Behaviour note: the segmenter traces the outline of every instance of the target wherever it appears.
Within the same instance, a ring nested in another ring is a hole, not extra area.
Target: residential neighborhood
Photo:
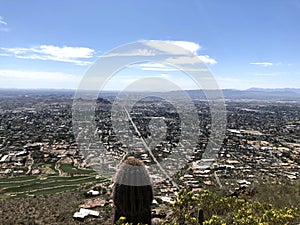
[[[125,156],[132,155],[143,161],[151,177],[154,189],[153,214],[160,216],[165,215],[166,211],[165,205],[173,202],[178,191],[182,188],[189,186],[194,192],[209,189],[225,189],[233,192],[237,189],[251,187],[256,183],[268,180],[286,179],[291,181],[299,179],[300,163],[299,123],[300,109],[299,103],[294,101],[278,102],[251,100],[226,100],[226,108],[227,120],[224,139],[219,149],[215,149],[218,153],[217,158],[202,158],[210,139],[209,135],[211,131],[211,120],[209,104],[204,100],[194,99],[200,122],[190,129],[200,128],[198,134],[189,134],[198,137],[195,146],[190,139],[182,139],[181,119],[175,108],[167,102],[151,98],[144,100],[138,101],[129,113],[138,134],[129,123],[129,130],[114,130],[112,125],[111,112],[114,97],[108,94],[103,98],[98,99],[95,114],[96,129],[94,133],[98,139],[99,143],[89,143],[88,132],[84,132],[85,126],[79,129],[83,135],[77,138],[72,126],[72,111],[73,97],[72,92],[50,93],[38,92],[3,93],[0,102],[1,121],[0,126],[0,178],[2,183],[7,179],[38,179],[41,186],[34,187],[33,183],[25,183],[13,189],[5,188],[0,189],[0,196],[4,197],[21,196],[34,196],[50,189],[54,192],[62,190],[75,190],[83,185],[89,184],[90,190],[83,193],[86,199],[85,203],[79,205],[73,216],[75,220],[83,220],[87,217],[102,219],[101,208],[108,206],[113,207],[110,194],[113,183],[112,174],[116,172],[117,165]],[[149,140],[156,135],[162,135],[154,147]],[[162,123],[159,127],[151,127],[151,121],[158,118]],[[134,143],[122,142],[129,137],[127,132],[131,133]],[[108,169],[108,174],[103,174],[105,170],[98,169],[99,164]],[[143,139],[152,148],[150,153],[143,143]],[[60,177],[65,178],[54,185],[52,181]],[[164,170],[163,172],[157,164],[158,162]],[[95,146],[102,146],[98,150]]]

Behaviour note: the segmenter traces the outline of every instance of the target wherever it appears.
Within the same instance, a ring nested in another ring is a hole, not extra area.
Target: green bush
[[[171,225],[186,224],[197,225],[199,224],[195,215],[199,209],[203,209],[205,217],[204,225],[227,225],[231,224],[242,225],[272,225],[295,224],[300,218],[300,212],[297,207],[283,208],[276,208],[271,204],[263,203],[256,201],[248,201],[234,197],[225,197],[219,196],[215,193],[208,191],[204,191],[200,193],[193,193],[190,189],[180,190],[176,199],[172,205],[172,215],[163,222],[164,225]]]

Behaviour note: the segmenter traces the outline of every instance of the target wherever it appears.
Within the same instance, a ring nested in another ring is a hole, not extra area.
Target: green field
[[[71,164],[68,164],[60,163],[60,169],[64,171],[66,173],[71,174],[69,175],[80,174],[95,174],[95,171],[94,170],[86,169],[79,169],[75,167]]]
[[[9,178],[9,180],[6,178],[0,178],[0,183],[7,182],[23,182],[27,180],[35,179],[38,177],[35,175],[31,175],[33,176],[25,176],[17,177]]]
[[[14,197],[21,197],[31,195],[36,195],[51,194],[64,191],[78,188],[83,184],[100,182],[98,178],[97,180],[95,171],[91,170],[79,169],[70,164],[60,164],[60,169],[70,176],[61,176],[53,175],[45,176],[47,175],[31,176],[27,176],[7,178],[0,178],[0,199]],[[54,165],[48,165],[52,167]]]

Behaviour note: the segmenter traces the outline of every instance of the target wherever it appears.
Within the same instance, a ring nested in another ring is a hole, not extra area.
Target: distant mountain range
[[[228,89],[224,89],[222,90],[224,98],[226,99],[239,100],[237,99],[244,100],[248,100],[252,99],[257,100],[274,100],[278,101],[282,100],[282,101],[286,100],[291,101],[300,101],[300,88],[291,88],[275,89],[253,88],[249,88],[251,89],[244,90]],[[204,92],[203,91],[195,90],[187,90],[188,94],[193,98],[201,97],[205,98]],[[214,91],[208,89],[207,93],[212,92]]]
[[[273,89],[261,88],[252,88],[245,90],[248,91],[256,91],[271,92],[295,92],[299,94],[300,94],[300,88],[281,88],[281,89],[279,88],[275,89],[277,88]]]
[[[251,89],[243,90],[231,90],[227,89],[223,90],[224,97],[227,98],[231,99],[236,98],[257,99],[276,100],[299,100],[300,102],[300,88],[298,89],[287,88],[281,89],[273,89],[253,88],[249,88]]]

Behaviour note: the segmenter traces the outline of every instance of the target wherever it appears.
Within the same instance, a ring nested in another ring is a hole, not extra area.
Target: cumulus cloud
[[[266,67],[272,66],[275,65],[271,62],[251,62],[250,64],[252,65],[256,65]]]
[[[179,50],[177,49],[170,49],[169,45],[164,46],[163,43],[170,44],[172,44],[189,51],[199,58],[195,58],[195,60],[191,59],[190,57],[170,57],[170,62],[168,59],[168,62],[173,63],[171,62],[176,63],[174,62],[181,64],[189,64],[196,63],[193,61],[198,61],[199,60],[206,64],[215,64],[218,62],[214,59],[207,55],[202,55],[197,52],[202,48],[198,43],[187,41],[174,41],[166,40],[168,41],[159,42],[152,40],[154,41],[147,42],[152,46],[160,49],[170,53],[171,54],[180,54]]]
[[[165,42],[170,43],[178,46],[188,50],[193,53],[196,54],[198,53],[196,52],[202,48],[199,44],[193,42],[185,41],[167,41]]]
[[[127,49],[125,45],[120,52],[113,52],[105,55],[102,57],[137,57],[142,56],[149,57],[147,56],[153,57],[154,61],[156,56],[160,57],[162,55],[169,55],[169,58],[164,63],[189,64],[199,63],[199,59],[203,63],[212,65],[218,63],[215,59],[207,55],[198,54],[198,52],[202,47],[198,43],[187,41],[155,40],[147,40],[139,42],[141,44],[132,45],[134,46],[128,46]],[[164,65],[156,63],[143,63],[137,66],[135,65],[131,67],[138,67],[143,70],[156,71],[173,71],[177,69],[168,67]],[[196,57],[188,57],[186,56],[188,52],[192,53]],[[137,49],[131,51],[130,47],[137,48]]]
[[[185,41],[175,41],[165,40],[163,41],[153,40],[141,42],[141,46],[147,46],[151,48],[140,49],[130,52],[108,54],[107,57],[116,56],[134,56],[153,56],[155,61],[155,56],[158,56],[158,60],[160,57],[160,55],[164,55],[168,57],[161,63],[153,63],[155,62],[135,64],[128,67],[138,68],[145,71],[160,71],[164,72],[171,71],[175,71],[179,70],[171,65],[177,65],[184,66],[185,70],[193,71],[199,71],[199,62],[203,62],[205,64],[210,64],[212,65],[218,63],[215,59],[207,55],[198,54],[198,52],[202,47],[198,44],[193,42]],[[188,56],[188,52],[192,52],[192,56]],[[204,70],[204,67],[201,67],[201,70]]]
[[[209,71],[203,65],[199,67],[199,63],[210,64],[212,65],[218,63],[215,59],[207,55],[198,54],[198,52],[202,47],[197,43],[186,41],[176,41],[166,40],[162,41],[156,40],[146,40],[148,41],[143,41],[138,45],[133,47],[141,47],[131,51],[129,49],[121,50],[125,52],[115,52],[104,56],[107,57],[112,57],[116,56],[118,57],[122,56],[127,57],[149,56],[153,57],[153,62],[134,64],[126,67],[129,67],[139,69],[145,71],[156,71],[165,72],[178,71],[178,68],[174,67],[173,65],[179,66],[187,71],[205,72]],[[160,63],[160,57],[162,54],[165,59]],[[155,62],[156,55],[159,62]],[[189,56],[188,52],[193,53]]]
[[[186,54],[187,52],[188,51],[196,55],[198,50],[202,47],[198,44],[193,42],[185,41],[180,41],[162,40],[147,40],[142,43],[146,46],[148,46],[157,50],[156,54],[170,54],[175,55]]]
[[[203,62],[207,64],[216,64],[217,62],[215,59],[210,57],[211,56],[205,55],[199,55],[198,58]]]
[[[27,48],[0,48],[2,51],[0,54],[8,54],[17,58],[28,59],[49,60],[56,61],[73,63],[79,65],[87,65],[92,63],[86,59],[94,58],[95,51],[94,49],[83,47],[74,47],[64,46],[62,47],[50,45],[41,45],[37,47]]]

